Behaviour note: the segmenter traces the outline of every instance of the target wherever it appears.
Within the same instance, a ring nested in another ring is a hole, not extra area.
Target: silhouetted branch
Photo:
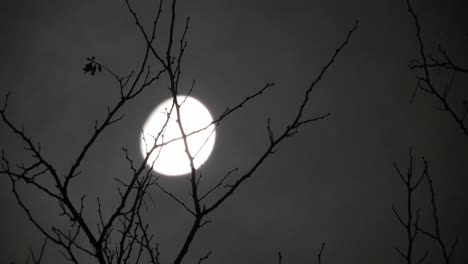
[[[408,263],[422,263],[427,259],[428,251],[416,261],[414,261],[414,246],[417,235],[420,234],[433,240],[437,243],[440,248],[445,264],[450,264],[453,260],[453,254],[459,239],[455,239],[455,240],[451,247],[441,238],[440,223],[436,201],[436,196],[433,182],[429,174],[429,166],[427,160],[423,157],[422,159],[423,167],[421,175],[415,179],[414,176],[414,162],[412,154],[410,149],[408,170],[404,177],[399,168],[395,163],[394,165],[399,176],[405,185],[407,194],[406,205],[407,215],[406,219],[392,206],[393,211],[400,224],[405,228],[407,235],[407,247],[405,251],[398,248],[396,249],[400,256]],[[424,179],[428,182],[431,199],[432,217],[434,225],[433,232],[427,230],[421,227],[420,214],[420,209],[414,210],[414,196],[413,192],[418,188]]]
[[[438,59],[432,57],[430,58],[431,62],[425,64],[418,62],[416,62],[409,64],[410,69],[424,69],[424,67],[431,68],[444,69],[456,72],[464,73],[468,73],[468,68],[461,66],[460,66],[452,61],[452,60],[448,54],[443,48],[441,45],[438,45],[438,50],[442,57],[442,60]]]
[[[423,72],[423,77],[419,77],[417,88],[431,95],[437,99],[442,106],[440,110],[446,111],[458,125],[464,134],[464,135],[468,137],[468,128],[465,123],[465,119],[468,113],[468,106],[464,99],[461,114],[458,114],[454,107],[448,101],[447,97],[448,93],[446,88],[443,92],[438,91],[431,78],[430,69],[435,67],[449,69],[455,72],[461,72],[465,73],[467,72],[466,68],[455,65],[445,51],[439,46],[439,52],[444,56],[444,61],[440,62],[432,58],[433,63],[428,61],[428,56],[426,55],[425,46],[422,36],[422,32],[419,19],[410,2],[410,0],[406,0],[408,11],[413,18],[416,29],[416,35],[419,47],[419,54],[421,62],[408,65],[412,69],[421,69]],[[414,98],[415,94],[414,92],[412,98]]]
[[[398,165],[394,162],[393,165],[398,175],[404,184],[406,188],[406,217],[403,217],[401,213],[392,205],[392,210],[395,216],[406,231],[407,246],[405,250],[402,250],[396,246],[396,250],[403,259],[409,264],[414,263],[414,248],[415,240],[419,232],[420,231],[416,228],[418,224],[419,220],[419,209],[417,209],[415,213],[414,204],[414,191],[419,187],[421,183],[427,168],[426,163],[423,170],[423,171],[419,177],[415,179],[414,176],[414,161],[413,155],[410,148],[409,157],[408,168],[405,176]],[[418,263],[422,262],[425,257],[423,257]]]
[[[321,246],[321,248],[318,254],[317,255],[318,260],[318,264],[322,264],[322,256],[325,245],[325,242],[323,242]]]
[[[430,177],[428,169],[428,163],[423,157],[423,161],[425,165],[425,169],[424,174],[425,178],[428,182],[431,196],[431,200],[432,216],[434,225],[433,230],[434,228],[434,234],[424,229],[418,224],[416,226],[417,230],[428,237],[432,239],[437,243],[441,250],[444,261],[445,264],[449,264],[452,263],[453,255],[455,248],[458,243],[458,239],[455,240],[450,248],[442,238],[440,227],[440,220],[437,207],[436,200],[436,195],[432,178]]]
[[[232,170],[225,174],[225,176],[214,186],[203,195],[199,198],[200,201],[207,197],[208,195],[220,187],[227,178],[233,173],[238,171],[238,168],[236,168]]]
[[[183,202],[173,194],[165,189],[158,183],[155,184],[164,192],[162,193],[164,193],[170,197],[178,203],[184,208],[191,214],[194,216],[196,216],[196,214]]]
[[[257,169],[273,152],[276,146],[280,144],[282,141],[296,133],[299,127],[307,122],[307,120],[303,120],[303,114],[305,107],[308,103],[310,94],[312,90],[315,86],[322,78],[328,69],[333,63],[338,55],[341,51],[348,43],[349,40],[352,35],[357,29],[358,23],[356,22],[352,29],[348,33],[343,43],[340,45],[326,65],[322,69],[316,78],[305,92],[304,98],[296,115],[292,122],[286,127],[281,135],[277,138],[270,142],[270,143],[266,150],[250,169],[250,170],[238,179],[229,189],[226,193],[213,204],[205,209],[203,214],[207,214],[215,209],[223,203],[227,198],[231,196],[236,189],[247,179],[250,178]],[[316,121],[327,116],[327,115],[322,116],[316,119]]]
[[[212,251],[210,251],[204,256],[199,258],[198,264],[202,264],[203,261],[207,260],[212,253]]]
[[[147,43],[147,46],[150,48],[151,52],[164,67],[165,68],[167,67],[166,63],[155,49],[152,44],[155,38],[155,32],[160,16],[162,12],[162,0],[159,1],[159,7],[154,21],[153,22],[153,33],[151,37],[148,37],[148,36],[140,22],[140,21],[136,13],[133,9],[128,0],[125,0],[128,9],[134,18],[136,24],[139,29],[143,35]]]
[[[33,249],[29,249],[30,253],[30,256],[33,262],[33,264],[40,264],[44,255],[45,249],[46,248],[48,239],[46,238],[43,243],[40,250],[39,255],[38,254],[37,258],[32,250]],[[29,262],[30,261],[26,262],[29,263]]]

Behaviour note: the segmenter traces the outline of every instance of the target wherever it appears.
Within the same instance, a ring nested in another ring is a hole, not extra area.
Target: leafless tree
[[[458,241],[458,237],[450,245],[442,235],[440,220],[436,198],[437,197],[433,181],[430,175],[428,161],[423,157],[421,157],[422,168],[420,172],[416,173],[414,157],[410,149],[409,156],[408,167],[405,174],[395,162],[394,165],[397,174],[405,185],[406,195],[406,202],[404,206],[405,213],[401,213],[394,205],[392,208],[393,212],[401,226],[405,229],[406,235],[406,249],[403,250],[398,247],[395,248],[399,254],[408,264],[413,263],[423,263],[429,255],[429,250],[420,256],[415,255],[415,246],[417,237],[425,238],[434,241],[439,248],[445,264],[453,263],[453,257]],[[421,206],[416,204],[415,195],[416,191],[422,192],[421,185],[425,181],[429,192],[431,208],[431,218],[424,220],[430,224],[423,224],[424,219],[421,218]],[[426,226],[433,226],[429,228]]]
[[[410,149],[409,156],[409,164],[406,173],[404,174],[398,165],[394,162],[394,167],[398,175],[404,184],[406,192],[406,203],[405,205],[406,217],[403,217],[401,213],[397,210],[395,206],[392,206],[393,213],[405,230],[406,234],[407,245],[405,250],[396,247],[397,251],[404,260],[409,264],[414,263],[414,246],[416,237],[419,233],[419,229],[416,228],[420,220],[420,209],[415,209],[414,200],[414,192],[419,186],[424,178],[424,174],[428,167],[425,167],[422,174],[416,178],[414,178],[414,157]],[[417,263],[422,263],[427,256],[427,252],[416,262]]]
[[[192,217],[192,224],[172,262],[177,264],[182,262],[200,229],[210,222],[208,216],[230,198],[241,185],[254,175],[258,168],[274,153],[282,143],[297,133],[305,125],[329,117],[329,113],[313,117],[305,116],[305,110],[309,103],[310,96],[317,84],[325,75],[348,42],[358,26],[357,21],[331,56],[329,60],[304,91],[302,99],[298,104],[298,108],[291,116],[289,123],[279,131],[273,131],[268,120],[266,126],[269,142],[260,155],[247,170],[236,178],[233,170],[219,176],[219,182],[202,193],[202,172],[195,169],[194,156],[188,147],[187,138],[213,125],[216,127],[230,115],[275,85],[268,83],[235,105],[229,107],[203,129],[187,134],[184,129],[180,110],[182,103],[178,97],[181,91],[179,83],[182,72],[183,59],[187,44],[186,38],[190,21],[187,17],[179,33],[175,0],[168,3],[167,9],[170,14],[167,23],[169,34],[167,39],[160,38],[157,32],[163,19],[161,15],[166,6],[160,1],[150,29],[143,26],[130,1],[124,0],[137,28],[145,40],[146,44],[143,49],[143,57],[138,68],[123,76],[118,74],[103,62],[93,57],[87,58],[84,71],[93,75],[103,72],[112,75],[116,82],[119,98],[108,110],[102,122],[95,121],[93,132],[80,151],[67,171],[58,171],[51,161],[47,160],[42,154],[41,145],[32,138],[25,129],[21,128],[8,115],[8,93],[0,110],[1,120],[18,138],[24,145],[33,162],[12,162],[3,150],[1,156],[1,174],[8,176],[11,183],[12,193],[32,224],[46,237],[38,258],[31,254],[34,263],[41,263],[47,244],[53,243],[69,263],[85,263],[84,256],[98,263],[160,263],[159,247],[150,231],[143,213],[151,199],[151,188],[157,188],[185,209]],[[84,212],[89,209],[85,193],[81,195],[79,201],[75,201],[70,194],[70,188],[80,176],[80,170],[91,148],[104,136],[104,132],[124,118],[123,107],[145,91],[162,85],[162,79],[166,80],[173,100],[166,124],[169,120],[170,113],[175,113],[181,137],[165,143],[157,143],[159,138],[164,137],[165,125],[155,136],[154,145],[148,148],[145,158],[139,163],[132,159],[124,147],[123,152],[131,172],[130,177],[116,179],[118,195],[118,204],[108,216],[103,213],[103,206],[99,198],[95,201],[97,206],[98,223],[93,222],[84,217]],[[191,193],[191,201],[186,201],[159,183],[152,167],[147,165],[149,157],[165,145],[175,140],[182,140],[190,163],[189,181]],[[26,204],[22,190],[22,186],[27,186],[40,193],[44,194],[57,203],[60,216],[68,223],[65,227],[49,226],[40,222]],[[199,258],[198,264],[210,257],[211,252]],[[156,48],[156,43],[167,47],[161,51]],[[159,65],[158,69],[151,69],[151,62]],[[214,202],[207,202],[209,195]],[[323,245],[318,257],[320,261]]]
[[[429,172],[429,163],[423,156],[421,159],[422,165],[422,169],[419,175],[415,179],[415,163],[413,155],[410,149],[408,169],[405,175],[395,162],[394,166],[398,175],[404,184],[406,192],[406,203],[404,207],[406,212],[406,216],[399,211],[394,206],[392,209],[399,222],[406,231],[407,241],[406,249],[403,250],[397,247],[396,249],[399,254],[408,264],[413,263],[424,263],[429,255],[428,250],[421,256],[416,256],[414,251],[416,239],[419,236],[434,241],[438,245],[444,263],[449,264],[454,262],[454,254],[458,241],[458,237],[451,244],[443,237],[441,229],[439,212],[436,197],[437,197],[433,180]],[[461,100],[462,106],[460,111],[458,111],[456,105],[450,102],[448,97],[453,85],[453,79],[456,73],[467,74],[468,70],[454,61],[440,45],[438,47],[439,58],[428,55],[425,43],[422,36],[422,29],[419,18],[412,5],[410,0],[406,0],[407,9],[413,21],[416,31],[416,36],[419,49],[419,58],[409,65],[410,70],[422,70],[422,75],[417,77],[417,86],[413,93],[410,102],[414,100],[418,90],[420,90],[430,95],[436,99],[442,107],[439,108],[448,114],[462,131],[464,135],[468,137],[466,118],[468,114],[468,102],[465,100]],[[427,221],[431,224],[424,224],[420,216],[421,211],[421,207],[417,205],[414,197],[415,192],[420,189],[424,180],[427,184],[431,207],[431,217]],[[436,86],[432,74],[433,69],[440,70],[446,70],[452,72],[452,78],[448,84],[442,89]],[[430,229],[426,226],[432,226]]]

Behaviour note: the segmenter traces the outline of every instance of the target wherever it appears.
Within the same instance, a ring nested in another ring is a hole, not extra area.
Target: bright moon
[[[146,121],[143,128],[143,132],[140,145],[143,157],[146,157],[148,153],[155,144],[155,139],[162,130],[162,134],[157,139],[157,145],[167,143],[167,144],[155,149],[146,163],[159,173],[170,176],[176,176],[191,173],[190,162],[185,151],[185,147],[177,120],[177,114],[172,98],[160,104],[150,115]],[[213,119],[207,108],[199,101],[191,97],[181,96],[177,96],[177,100],[180,107],[180,114],[182,126],[186,134],[205,128],[206,129],[188,136],[187,139],[190,155],[194,158],[194,166],[196,170],[207,160],[211,153],[214,146],[215,138],[215,127],[212,123]],[[170,111],[169,122],[167,119]],[[164,127],[167,121],[166,127]]]

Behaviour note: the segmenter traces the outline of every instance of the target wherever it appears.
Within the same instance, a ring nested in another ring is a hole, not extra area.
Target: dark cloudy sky
[[[199,232],[186,260],[191,263],[210,250],[214,252],[206,263],[276,263],[276,251],[283,251],[284,263],[313,263],[322,241],[326,241],[325,263],[397,263],[401,261],[393,247],[404,246],[404,232],[391,212],[391,205],[403,206],[404,189],[392,167],[393,160],[406,167],[408,149],[411,145],[416,157],[425,156],[430,162],[430,168],[438,191],[443,230],[450,241],[458,234],[460,243],[456,256],[457,263],[468,263],[468,192],[468,140],[446,114],[438,110],[434,100],[420,92],[412,105],[408,103],[416,83],[415,75],[407,67],[408,62],[418,56],[414,27],[403,0],[393,1],[294,0],[286,1],[256,0],[181,0],[178,5],[179,29],[185,16],[190,15],[189,48],[185,59],[183,84],[186,91],[194,78],[197,84],[193,93],[216,116],[268,82],[277,82],[276,87],[235,114],[219,127],[215,148],[204,169],[207,184],[214,182],[227,171],[237,167],[242,171],[248,169],[268,144],[266,126],[268,116],[277,132],[295,114],[305,89],[344,38],[356,19],[360,20],[359,28],[349,44],[314,92],[306,114],[311,117],[331,111],[332,117],[303,128],[300,133],[286,142],[233,197],[211,216],[212,223]],[[92,132],[94,119],[103,120],[107,106],[118,100],[118,90],[112,77],[101,74],[92,78],[81,71],[86,57],[94,56],[120,73],[126,74],[136,67],[144,51],[145,44],[125,6],[124,1],[60,1],[6,0],[0,10],[0,59],[1,94],[12,91],[9,116],[41,145],[45,156],[64,174]],[[91,213],[95,209],[94,199],[98,194],[110,206],[116,195],[114,177],[123,177],[130,172],[120,147],[127,147],[136,160],[141,160],[139,149],[139,132],[148,114],[162,101],[170,96],[165,83],[160,82],[127,106],[125,119],[107,131],[85,159],[82,176],[73,189],[75,195],[89,193]],[[424,37],[432,52],[440,42],[461,64],[468,64],[468,21],[466,1],[416,0],[415,7],[421,19]],[[42,239],[15,202],[6,176],[0,179],[0,264],[13,260],[23,264],[29,247],[38,248]],[[162,259],[171,261],[190,225],[191,217],[175,203],[154,190],[157,206],[149,220],[161,245]],[[25,188],[25,194],[32,209],[44,223],[57,221],[57,206],[41,196]],[[2,123],[0,129],[0,145],[14,161],[28,160],[22,144]],[[160,179],[161,183],[188,200],[188,182],[184,177]],[[154,11],[154,1],[135,1],[136,9],[147,24]],[[454,103],[467,93],[467,76],[458,75],[455,80]],[[59,254],[49,247],[47,263],[64,263]],[[421,195],[422,211],[429,212],[427,196]],[[436,77],[444,85],[451,75],[441,72]],[[430,256],[434,256],[439,253],[434,249]]]

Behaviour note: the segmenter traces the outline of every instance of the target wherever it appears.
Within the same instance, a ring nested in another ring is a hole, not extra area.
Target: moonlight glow
[[[160,104],[150,115],[144,125],[143,130],[143,135],[141,139],[141,150],[144,158],[154,145],[156,137],[158,145],[176,139],[178,139],[154,150],[147,162],[150,167],[154,164],[153,170],[165,175],[172,176],[181,175],[190,173],[190,163],[186,153],[179,126],[177,122],[177,115],[172,98]],[[177,100],[180,105],[180,114],[183,128],[186,134],[202,129],[209,125],[213,120],[209,112],[205,106],[197,100],[191,97],[178,96]],[[208,158],[214,146],[215,138],[214,125],[211,125],[206,129],[187,137],[188,145],[191,156],[194,157],[194,163],[195,169],[199,168]],[[169,111],[171,114],[164,131],[163,129],[165,123],[166,123]],[[162,134],[158,137],[158,135],[162,130]]]

